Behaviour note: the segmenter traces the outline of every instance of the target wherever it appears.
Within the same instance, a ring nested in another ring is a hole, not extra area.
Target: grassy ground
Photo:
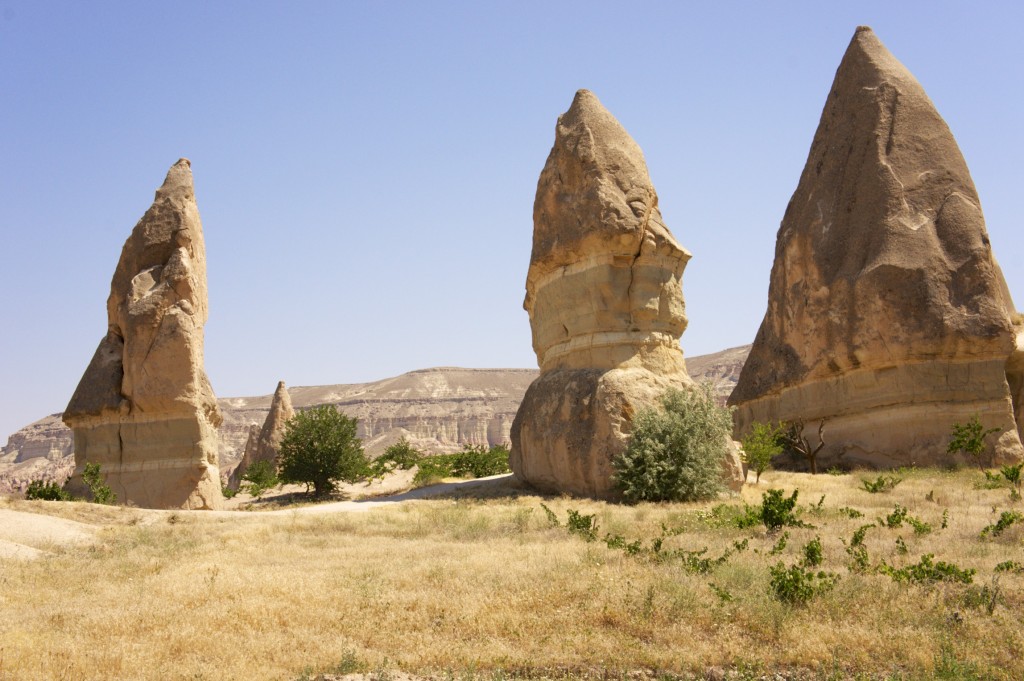
[[[755,679],[768,672],[782,672],[783,678],[1024,679],[1024,573],[995,571],[996,565],[1010,560],[1024,563],[1023,521],[994,538],[979,535],[1006,510],[1024,510],[1006,488],[984,489],[980,472],[913,471],[893,491],[872,495],[861,488],[861,477],[770,473],[724,506],[697,504],[620,506],[582,500],[535,497],[508,484],[466,497],[413,502],[360,514],[206,517],[201,512],[148,516],[144,511],[93,511],[92,505],[6,501],[8,507],[54,513],[105,526],[95,546],[63,549],[42,560],[0,562],[0,679],[294,679],[354,671],[482,678],[620,676],[639,671],[654,677],[712,678],[723,669],[734,678]],[[826,570],[839,576],[835,586],[799,606],[779,601],[770,590],[770,566],[799,564],[806,544],[819,536]],[[768,533],[763,525],[739,530],[731,520],[770,487],[799,491],[800,518],[815,528],[789,527],[785,547],[772,554],[784,533]],[[882,561],[898,569],[927,555],[975,571],[972,584],[899,582],[874,570]],[[846,547],[857,528],[870,523],[864,542],[872,570],[852,572]],[[927,533],[876,525],[898,505],[933,528]],[[746,538],[748,545],[705,573],[677,551],[709,550],[702,557],[717,558]],[[595,518],[598,540],[589,541],[565,528],[569,509]],[[607,546],[602,539],[609,533],[644,542],[638,556]],[[665,534],[660,555],[651,554],[652,541]],[[542,502],[561,523],[552,527]]]

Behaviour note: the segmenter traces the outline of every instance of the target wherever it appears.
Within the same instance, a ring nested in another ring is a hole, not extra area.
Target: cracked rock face
[[[944,463],[953,421],[966,422],[976,412],[986,426],[1000,428],[1000,434],[989,438],[989,461],[1019,461],[1023,453],[1013,406],[1021,402],[1017,317],[1003,277],[993,255],[976,190],[954,137],[917,81],[866,26],[858,29],[838,69],[802,174],[779,229],[766,314],[729,404],[736,405],[737,436],[745,434],[752,422],[802,419],[810,430],[827,418],[822,459],[878,466]]]
[[[691,387],[678,341],[687,324],[681,285],[682,272],[691,255],[678,244],[663,222],[641,149],[591,92],[579,90],[569,110],[559,118],[553,147],[539,179],[534,208],[534,237],[524,305],[529,315],[541,376],[530,385],[511,428],[511,465],[517,477],[542,489],[606,498],[614,497],[611,460],[626,447],[633,417],[642,407],[655,406],[665,389]]]
[[[171,168],[151,207],[137,224],[123,248],[112,282],[107,304],[108,329],[62,417],[74,431],[76,472],[70,485],[81,485],[81,473],[86,463],[96,463],[121,502],[149,508],[217,508],[221,499],[218,470],[216,429],[222,418],[203,365],[203,327],[207,319],[207,296],[205,250],[189,160],[181,159]]]
[[[294,416],[294,409],[284,381],[279,381],[271,402],[270,409],[261,429],[252,425],[242,459],[232,473],[229,482],[230,487],[237,490],[245,473],[250,466],[259,461],[267,461],[275,465],[275,467],[287,421]]]

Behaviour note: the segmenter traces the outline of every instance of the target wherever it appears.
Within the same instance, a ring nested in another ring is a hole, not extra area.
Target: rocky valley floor
[[[311,505],[265,513],[144,511],[79,503],[0,501],[0,512],[70,529],[31,539],[36,556],[0,555],[0,679],[307,679],[359,672],[384,680],[400,673],[433,678],[565,678],[598,677],[721,678],[882,679],[1015,679],[1024,677],[1024,519],[991,529],[1022,510],[1007,488],[986,483],[980,472],[914,470],[889,492],[868,493],[860,475],[811,475],[769,472],[737,498],[715,503],[624,506],[566,498],[539,497],[504,477],[440,490],[442,497],[386,501],[387,496],[353,514],[352,502],[314,512]],[[796,524],[770,532],[760,523],[740,529],[738,523],[770,488],[798,492]],[[815,538],[820,542],[820,566],[809,563]],[[783,571],[792,584],[776,585]]]

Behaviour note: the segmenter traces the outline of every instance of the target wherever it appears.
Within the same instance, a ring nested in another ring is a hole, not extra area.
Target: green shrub
[[[96,463],[86,463],[83,470],[82,477],[83,482],[88,486],[94,503],[109,505],[115,504],[117,499],[116,495],[109,486],[105,484],[105,479],[102,477],[100,464]]]
[[[896,487],[904,479],[893,476],[887,476],[881,475],[873,482],[867,479],[862,479],[863,488],[870,493],[881,493],[890,491]]]
[[[566,526],[570,534],[575,534],[583,538],[587,541],[594,541],[597,537],[598,525],[595,514],[582,514],[575,510],[570,509],[566,512],[568,516]]]
[[[803,556],[803,565],[807,567],[815,567],[821,565],[823,561],[823,548],[820,537],[816,537],[805,545],[802,550]]]
[[[322,405],[314,408],[298,412],[286,423],[284,436],[281,441],[278,460],[280,482],[306,484],[308,492],[312,484],[315,496],[320,498],[334,491],[338,481],[354,482],[365,477],[370,470],[358,436],[356,420],[340,413],[333,405]]]
[[[225,499],[230,499],[234,497],[239,491],[228,486],[222,486],[222,494]]]
[[[446,477],[478,478],[510,472],[509,463],[509,452],[506,446],[500,445],[490,447],[466,445],[462,451],[451,454],[444,454],[422,457],[417,464],[419,468],[413,482],[419,485],[425,485]]]
[[[727,443],[731,437],[732,421],[730,411],[718,405],[709,385],[705,384],[698,388],[684,391],[670,390],[662,395],[662,410],[642,409],[633,422],[633,432],[627,450],[613,460],[616,482],[626,501],[694,501],[714,498],[722,489],[721,477],[722,463],[727,453]]]
[[[984,429],[976,413],[968,423],[962,425],[956,422],[953,423],[951,440],[947,448],[947,454],[964,453],[969,455],[977,461],[980,468],[984,469],[981,457],[985,449],[984,441],[987,436],[999,432],[999,428]]]
[[[783,429],[782,424],[774,425],[767,423],[754,422],[749,433],[742,441],[742,452],[743,462],[756,473],[755,483],[759,482],[760,474],[770,467],[772,459],[783,452],[784,448],[780,440]]]
[[[838,575],[822,571],[815,572],[800,565],[794,565],[787,568],[782,562],[770,567],[770,590],[776,599],[792,605],[804,605],[815,596],[832,588],[838,580]]]
[[[984,538],[990,535],[994,537],[1001,535],[1007,529],[1015,523],[1024,520],[1024,514],[1017,511],[1003,511],[996,523],[986,526],[981,532],[981,537]]]
[[[274,463],[270,461],[257,461],[250,465],[246,470],[242,477],[242,481],[248,483],[248,493],[254,497],[259,497],[267,490],[276,486],[280,483]]]
[[[71,501],[71,495],[55,482],[47,482],[40,480],[34,480],[29,483],[25,493],[25,499],[30,500],[67,501]]]
[[[762,494],[762,501],[760,517],[762,522],[769,532],[776,531],[784,526],[811,527],[804,523],[797,518],[794,512],[798,495],[798,490],[794,490],[790,497],[784,497],[782,489],[770,489]]]
[[[404,436],[399,441],[385,449],[384,453],[370,463],[372,477],[382,477],[396,470],[409,470],[420,463],[423,458],[423,454],[413,447]]]
[[[1017,464],[1015,465],[1011,465],[1003,466],[1000,471],[1003,477],[1017,489],[1021,489],[1021,479],[1022,469],[1024,469],[1024,464]]]
[[[1017,561],[1009,560],[997,564],[994,569],[997,572],[1024,573],[1024,565]]]
[[[920,583],[943,582],[955,582],[967,584],[971,584],[976,570],[960,568],[954,564],[941,561],[937,563],[933,562],[934,554],[925,554],[921,558],[919,563],[910,565],[903,568],[894,568],[884,563],[879,568],[879,572],[890,576],[894,581],[903,582],[907,581]]]

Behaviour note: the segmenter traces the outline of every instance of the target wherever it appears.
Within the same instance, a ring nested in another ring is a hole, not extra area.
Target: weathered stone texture
[[[205,251],[189,160],[181,159],[170,169],[152,204],[124,245],[112,282],[107,304],[108,332],[100,343],[62,418],[75,432],[76,472],[70,484],[78,486],[85,463],[98,463],[105,478],[122,502],[144,507],[201,509],[218,507],[221,497],[217,460],[217,426],[222,422],[218,406],[203,366],[203,327],[207,319],[207,296]]]
[[[780,225],[765,317],[730,402],[736,406],[737,435],[743,435],[754,421],[802,419],[810,429],[826,418],[824,462],[842,456],[847,463],[883,466],[945,462],[951,424],[978,412],[985,424],[1003,430],[991,453],[996,462],[1021,459],[1022,451],[1009,384],[1020,385],[1020,369],[1006,362],[1019,348],[1012,322],[1014,310],[1005,281],[992,253],[977,193],[953,136],[918,82],[886,49],[869,28],[859,27],[837,71],[802,176]]]
[[[655,192],[640,148],[591,92],[580,90],[568,111],[558,119],[555,143],[540,176],[534,208],[534,236],[524,306],[529,314],[541,376],[529,386],[512,426],[511,466],[517,477],[542,489],[607,498],[614,497],[611,462],[626,447],[634,414],[643,407],[655,406],[665,389],[692,387],[678,341],[687,324],[680,280],[690,254],[678,244],[661,219]]]
[[[287,421],[295,415],[290,397],[284,381],[280,381],[274,393],[269,411],[263,425],[259,430],[254,441],[251,429],[242,459],[231,475],[229,484],[236,490],[248,468],[257,462],[266,461],[275,465],[279,452]]]

